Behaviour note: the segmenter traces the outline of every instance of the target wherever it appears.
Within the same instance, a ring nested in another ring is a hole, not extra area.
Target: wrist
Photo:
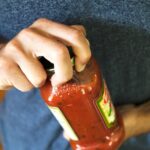
[[[125,134],[124,141],[131,137],[135,135],[135,129],[137,122],[137,110],[135,105],[124,105],[126,106],[121,106],[119,109],[120,113],[121,113],[124,125]]]
[[[127,119],[123,117],[124,126],[125,132],[125,134],[124,141],[130,138],[131,137],[135,136],[136,129],[135,131],[135,129],[137,122],[135,115],[134,115],[130,118],[131,117],[127,118],[130,120],[127,120]]]

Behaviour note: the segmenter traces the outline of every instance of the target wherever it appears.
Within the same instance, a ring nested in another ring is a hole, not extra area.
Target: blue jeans
[[[7,93],[4,100],[1,104],[0,107],[0,128],[1,140],[4,146],[4,150],[71,150],[69,143],[64,138],[62,134],[62,129],[52,114],[49,110],[44,102],[41,98],[38,90],[34,88],[31,92],[22,93],[15,89],[13,89]],[[120,150],[134,150],[132,149],[141,150],[149,150],[150,148],[150,134],[145,134],[145,135],[138,137],[134,137],[127,141],[121,146]]]

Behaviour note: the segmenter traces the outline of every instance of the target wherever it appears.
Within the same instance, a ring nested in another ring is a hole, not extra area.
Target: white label
[[[60,124],[63,128],[66,133],[70,138],[71,139],[76,141],[79,140],[77,136],[74,131],[65,117],[61,110],[57,107],[48,106],[48,107],[56,118]]]

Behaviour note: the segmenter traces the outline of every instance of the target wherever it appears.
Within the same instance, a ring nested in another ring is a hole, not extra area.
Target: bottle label
[[[48,107],[56,118],[57,118],[58,121],[66,133],[70,138],[71,139],[76,141],[79,140],[76,134],[72,128],[68,121],[65,117],[62,111],[57,107],[48,106]]]
[[[114,124],[116,120],[116,115],[114,107],[112,103],[108,89],[106,84],[104,80],[103,82],[102,91],[101,95],[97,101],[96,102],[98,108],[101,113],[105,123],[108,128],[111,128]]]

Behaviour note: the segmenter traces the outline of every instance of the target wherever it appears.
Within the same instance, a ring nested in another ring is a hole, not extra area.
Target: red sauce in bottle
[[[108,89],[97,64],[93,57],[87,65],[84,71],[80,73],[74,72],[73,79],[65,84],[60,86],[56,88],[52,87],[48,80],[45,85],[40,89],[42,97],[45,101],[64,129],[68,134],[71,140],[70,141],[73,150],[116,150],[120,145],[124,137],[124,130],[123,126],[122,119],[119,115],[115,110],[110,97]]]

